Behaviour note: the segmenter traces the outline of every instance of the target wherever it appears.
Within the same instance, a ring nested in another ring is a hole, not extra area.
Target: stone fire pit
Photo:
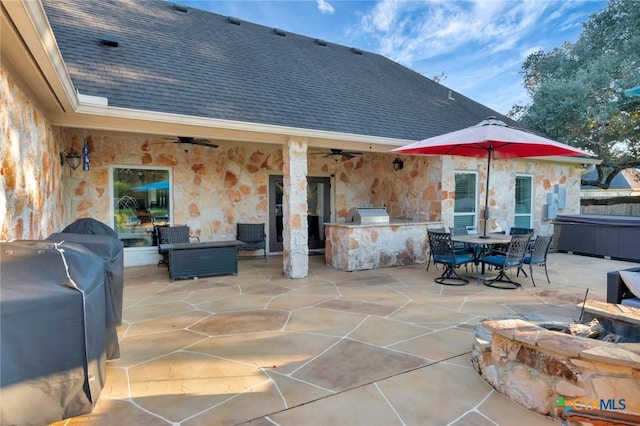
[[[574,322],[571,318],[526,314],[484,320],[475,330],[472,358],[473,366],[494,388],[527,408],[542,414],[558,418],[562,416],[564,409],[558,406],[558,401],[564,401],[569,404],[584,402],[588,405],[604,401],[605,409],[620,410],[630,414],[640,415],[640,343],[613,343],[558,332]],[[594,301],[585,303],[585,317],[598,318],[603,325],[616,322],[618,330],[628,329],[634,335],[640,327],[640,309]]]

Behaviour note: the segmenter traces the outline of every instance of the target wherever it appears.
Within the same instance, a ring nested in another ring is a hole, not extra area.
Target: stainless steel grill
[[[389,216],[385,208],[375,207],[354,207],[348,211],[346,219],[348,223],[362,224],[389,223]]]

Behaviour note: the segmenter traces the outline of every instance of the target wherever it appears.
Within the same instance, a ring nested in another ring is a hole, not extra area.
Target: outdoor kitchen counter
[[[400,220],[392,220],[387,223],[356,224],[352,223],[325,223],[325,230],[326,241],[325,246],[325,254],[326,264],[334,268],[347,271],[354,271],[421,263],[426,261],[428,253],[428,247],[427,228],[442,227],[442,222],[419,222]]]

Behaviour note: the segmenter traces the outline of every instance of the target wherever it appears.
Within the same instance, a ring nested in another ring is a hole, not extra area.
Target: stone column
[[[283,231],[283,266],[285,275],[290,278],[305,278],[308,274],[308,229],[307,214],[308,210],[307,197],[307,140],[291,138],[283,150]]]

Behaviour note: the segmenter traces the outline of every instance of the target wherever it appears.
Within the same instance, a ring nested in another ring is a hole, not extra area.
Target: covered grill
[[[366,224],[389,223],[389,215],[384,207],[354,207],[347,212],[347,217],[346,219],[347,223],[362,224]]]

